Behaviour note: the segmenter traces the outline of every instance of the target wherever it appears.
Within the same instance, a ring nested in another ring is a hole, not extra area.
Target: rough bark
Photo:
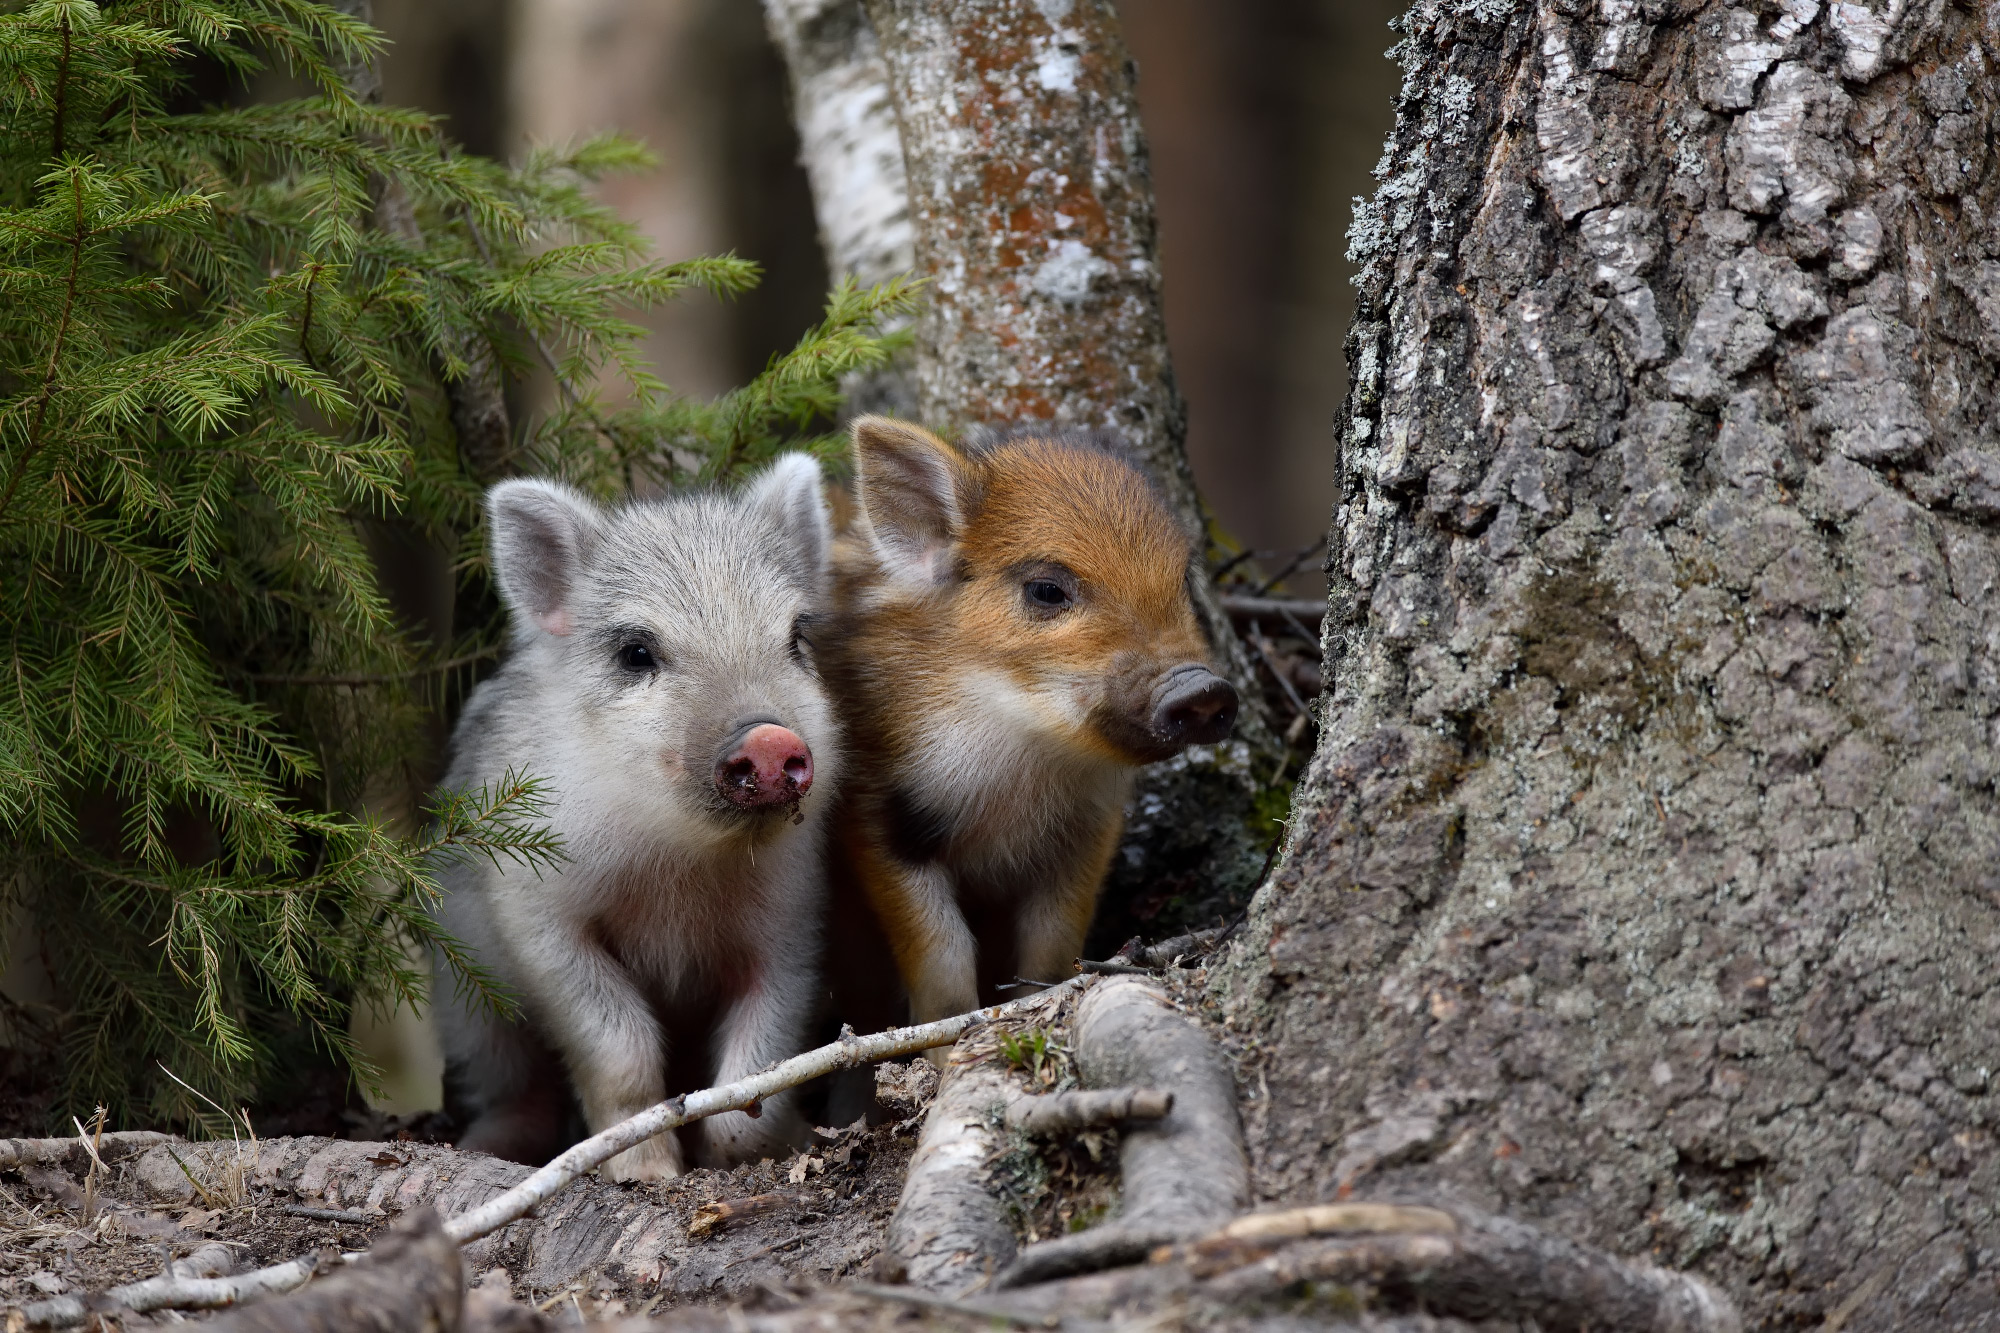
[[[2000,251],[1993,228],[1996,10],[1923,3],[1729,6],[1688,0],[1420,0],[1405,22],[1403,94],[1377,197],[1358,212],[1352,247],[1363,266],[1340,451],[1322,744],[1300,789],[1290,850],[1216,984],[1234,1022],[1255,1041],[1252,1150],[1265,1196],[1334,1197],[1355,1186],[1446,1187],[1582,1242],[1700,1269],[1739,1297],[1751,1321],[1868,1329],[1983,1326],[2000,1319],[2000,1167],[1994,1152],[2000,891],[1993,724],[2000,707],[2000,412]]]
[[[1186,411],[1173,379],[1161,312],[1156,223],[1133,72],[1110,0],[866,0],[891,87],[905,161],[918,273],[929,283],[916,346],[917,415],[945,428],[1039,421],[1116,432],[1145,458],[1194,534],[1207,529],[1185,454]],[[1190,901],[1226,904],[1247,893],[1263,860],[1263,831],[1245,826],[1256,786],[1269,777],[1277,751],[1248,660],[1207,580],[1196,580],[1197,607],[1244,706],[1235,743],[1195,751],[1147,771],[1107,893],[1118,899],[1173,881]]]
[[[954,1050],[923,1128],[889,1232],[888,1252],[901,1270],[902,1279],[921,1289],[956,1295],[984,1285],[1013,1257],[1018,1242],[1004,1204],[988,1183],[992,1161],[1001,1151],[1005,1106],[1021,1093],[987,1045],[972,1049],[962,1045]]]

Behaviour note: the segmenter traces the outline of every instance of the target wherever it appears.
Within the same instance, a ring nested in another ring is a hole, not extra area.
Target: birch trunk
[[[1752,1324],[1880,1329],[1990,1326],[2000,1318],[1994,1072],[2000,1069],[2000,809],[1996,809],[2000,548],[2000,255],[1991,144],[2000,11],[1928,0],[1778,0],[1749,9],[1669,0],[1420,0],[1405,21],[1403,94],[1377,191],[1352,233],[1362,272],[1340,449],[1323,741],[1300,791],[1291,846],[1220,986],[1233,1022],[1257,1042],[1252,1141],[1261,1192],[1292,1199],[1435,1185],[1587,1243],[1701,1270],[1737,1296]]]

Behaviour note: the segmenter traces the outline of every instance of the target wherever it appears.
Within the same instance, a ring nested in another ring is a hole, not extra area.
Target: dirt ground
[[[435,1145],[293,1137],[249,1143],[184,1144],[133,1155],[96,1174],[80,1147],[64,1165],[31,1167],[0,1174],[0,1304],[10,1305],[147,1278],[212,1243],[227,1246],[239,1271],[326,1249],[363,1250],[404,1207],[427,1201],[448,1212],[515,1184],[529,1169]],[[885,1066],[877,1082],[884,1102],[900,1118],[875,1127],[860,1125],[826,1135],[805,1153],[727,1170],[694,1170],[671,1182],[645,1186],[582,1181],[528,1219],[467,1250],[475,1278],[500,1268],[516,1298],[551,1309],[568,1305],[576,1317],[603,1318],[672,1303],[742,1297],[764,1285],[804,1279],[826,1282],[863,1272],[879,1252],[935,1076],[928,1066]],[[703,1220],[704,1206],[757,1199],[741,1220]]]

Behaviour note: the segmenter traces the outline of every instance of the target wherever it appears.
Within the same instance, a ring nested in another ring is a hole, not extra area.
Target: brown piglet
[[[850,775],[831,818],[829,958],[837,1016],[862,1031],[900,1022],[903,998],[919,1023],[974,1008],[1015,977],[1047,983],[1071,974],[1117,844],[1136,767],[1230,735],[1238,707],[1236,692],[1215,670],[1192,604],[1189,581],[1202,576],[1193,539],[1151,477],[1120,446],[1096,436],[1028,429],[957,447],[908,422],[866,416],[853,424],[857,514],[835,551],[835,619],[824,639],[821,666],[848,736]]]

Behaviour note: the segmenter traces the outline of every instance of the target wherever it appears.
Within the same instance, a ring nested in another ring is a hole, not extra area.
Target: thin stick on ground
[[[829,1073],[911,1055],[956,1042],[966,1031],[1029,1005],[1046,1003],[1051,992],[1081,985],[1087,978],[1078,976],[1031,996],[929,1023],[862,1036],[849,1035],[737,1082],[669,1099],[570,1148],[515,1187],[446,1223],[445,1233],[458,1245],[481,1238],[519,1219],[613,1156],[657,1135],[725,1111],[746,1109],[773,1095]],[[28,1325],[60,1328],[84,1322],[94,1309],[120,1308],[140,1313],[163,1309],[213,1309],[231,1306],[249,1298],[291,1290],[311,1279],[320,1260],[315,1255],[231,1277],[206,1279],[157,1277],[116,1287],[90,1297],[59,1296],[24,1307]],[[360,1258],[358,1252],[339,1256],[344,1264]],[[74,1138],[61,1141],[74,1148]]]

